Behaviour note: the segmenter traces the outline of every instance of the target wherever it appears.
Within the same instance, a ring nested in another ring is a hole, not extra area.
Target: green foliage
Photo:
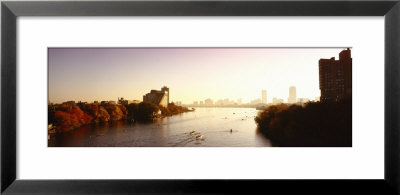
[[[169,116],[183,113],[184,112],[188,112],[189,110],[188,108],[180,106],[178,106],[173,103],[169,103],[167,108],[163,107],[164,106],[159,106],[159,110],[160,109],[162,114],[166,116]]]
[[[158,106],[152,103],[144,102],[142,102],[138,104],[137,113],[133,114],[135,115],[135,119],[140,120],[147,120],[153,118],[154,114],[158,112],[159,109]]]
[[[127,120],[132,122],[133,121],[135,120],[135,113],[138,113],[138,104],[132,103],[126,106],[127,114]]]
[[[166,116],[171,116],[172,114],[168,108],[161,106],[159,106],[159,108],[162,114]]]
[[[126,119],[129,121],[145,121],[149,120],[153,118],[155,113],[156,113],[159,111],[159,107],[156,105],[152,103],[144,102],[142,102],[138,104],[132,103],[126,106]]]

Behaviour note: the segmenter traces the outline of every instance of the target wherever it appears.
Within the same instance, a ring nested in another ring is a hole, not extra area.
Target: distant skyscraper
[[[260,104],[261,103],[261,99],[256,99],[254,100],[253,100],[249,103],[252,105]]]
[[[230,102],[228,98],[225,98],[223,101],[224,106],[225,105],[229,105]]]
[[[204,101],[206,106],[212,106],[213,104],[213,100],[209,98]]]
[[[283,103],[283,99],[279,99],[275,97],[273,98],[273,102],[271,103],[276,104],[282,104]]]
[[[296,101],[300,104],[303,104],[309,102],[309,99],[307,98],[298,98],[298,101]]]
[[[297,99],[296,94],[296,87],[292,86],[289,88],[289,92],[288,103],[296,103],[296,97]]]
[[[348,47],[347,50],[344,50],[339,53],[339,60],[337,60],[333,57],[330,59],[319,59],[319,85],[321,92],[320,101],[337,101],[344,98],[351,98],[352,94],[352,64],[351,51]]]
[[[262,90],[262,102],[260,103],[266,104],[267,102],[267,91],[266,90]]]

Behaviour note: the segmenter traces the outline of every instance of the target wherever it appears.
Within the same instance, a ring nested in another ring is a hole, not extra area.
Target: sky
[[[164,86],[170,87],[170,101],[180,101],[184,104],[190,104],[196,101],[203,101],[208,98],[215,101],[227,98],[236,101],[241,98],[244,103],[261,98],[261,90],[267,90],[267,103],[272,102],[272,97],[281,98],[287,103],[290,86],[296,86],[297,98],[308,98],[312,100],[320,96],[318,62],[322,58],[327,59],[333,57],[338,58],[338,53],[346,48],[48,48],[49,92],[49,101],[53,103],[59,103],[67,101],[84,101],[88,102],[108,100],[117,101],[119,96],[129,100],[142,100],[144,95],[154,89],[159,90]]]

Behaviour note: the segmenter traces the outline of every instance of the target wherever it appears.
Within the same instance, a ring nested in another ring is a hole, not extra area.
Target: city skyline
[[[316,100],[321,96],[318,96],[312,99],[308,98],[298,97],[296,97],[296,87],[294,86],[290,86],[289,89],[288,97],[287,101],[279,97],[275,97],[275,96],[272,97],[272,101],[266,101],[268,92],[269,91],[265,89],[261,90],[261,96],[258,98],[254,98],[247,102],[242,102],[240,97],[238,100],[236,100],[227,98],[215,100],[215,104],[213,103],[208,103],[210,104],[205,103],[207,99],[212,101],[210,102],[214,102],[214,99],[210,98],[208,98],[205,100],[195,100],[194,102],[190,103],[189,104],[189,105],[196,104],[196,101],[200,106],[200,102],[203,101],[205,106],[206,105],[217,105],[218,100],[219,101],[224,101],[224,105],[228,100],[229,104],[233,104],[242,105],[251,104],[255,102],[260,101],[261,102],[256,104],[273,104],[274,98],[276,99],[274,100],[282,100],[283,103],[290,103],[288,104],[302,102],[302,100],[307,99],[309,100],[307,101],[318,101],[320,100]]]
[[[153,89],[157,89],[161,86],[168,86],[171,90],[170,102],[180,102],[184,104],[190,104],[196,101],[203,101],[210,98],[215,101],[221,99],[240,100],[244,103],[261,98],[260,91],[265,89],[268,95],[266,101],[271,104],[273,97],[286,100],[289,96],[288,91],[289,86],[296,86],[297,92],[297,97],[307,98],[311,100],[320,95],[318,79],[318,60],[322,58],[328,59],[332,57],[337,57],[339,52],[345,48],[49,48],[49,100],[53,103],[59,103],[67,101],[85,101],[89,102],[107,100],[115,100],[119,97],[132,100],[141,100],[144,94]]]

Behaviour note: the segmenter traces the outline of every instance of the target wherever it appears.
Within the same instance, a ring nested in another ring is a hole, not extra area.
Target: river
[[[124,121],[120,121],[99,125],[87,125],[68,132],[56,134],[52,134],[48,142],[49,147],[57,146],[68,147],[128,147],[132,146],[151,147],[173,146],[180,147],[196,147],[200,146],[211,147],[242,147],[271,146],[270,141],[257,131],[254,119],[258,112],[255,108],[196,108],[196,112],[189,112],[178,115],[157,119],[150,123],[135,123],[131,124]],[[202,136],[197,138],[195,136]]]

